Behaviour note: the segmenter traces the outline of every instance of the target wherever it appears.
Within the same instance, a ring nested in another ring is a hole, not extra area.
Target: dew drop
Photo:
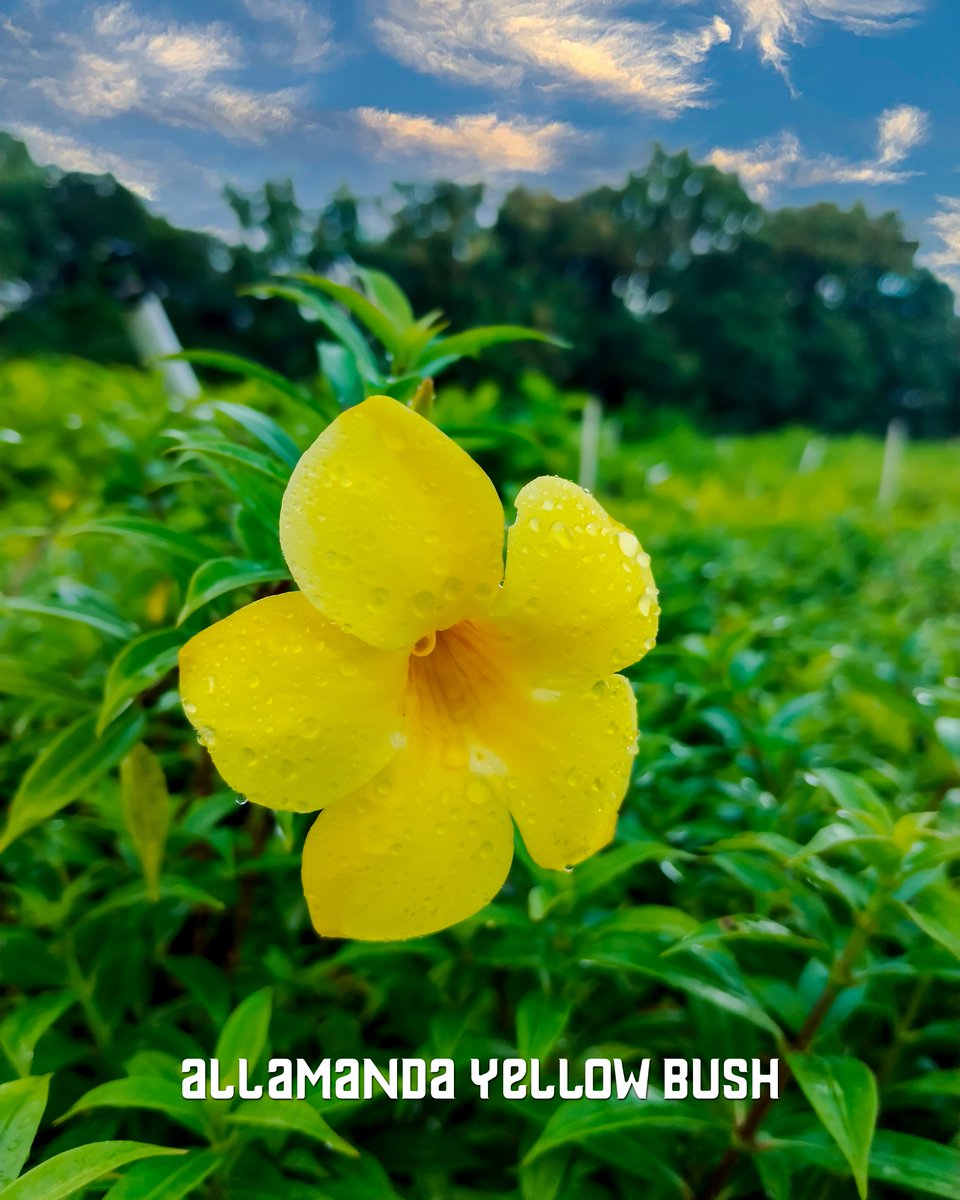
[[[550,532],[553,541],[565,549],[570,548],[573,544],[570,532],[566,525],[558,521],[552,524]]]
[[[421,615],[426,615],[434,610],[436,603],[436,597],[431,591],[422,591],[413,596],[413,606],[415,611]]]
[[[618,533],[617,538],[618,544],[621,551],[624,555],[630,558],[636,556],[640,547],[639,541],[635,535],[627,529]]]

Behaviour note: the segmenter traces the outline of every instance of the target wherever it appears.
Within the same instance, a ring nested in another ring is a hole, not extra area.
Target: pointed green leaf
[[[529,992],[518,1004],[516,1017],[518,1053],[522,1059],[547,1059],[565,1029],[571,1013],[571,1005],[558,997],[545,995],[539,992]]]
[[[53,992],[25,1000],[4,1018],[0,1026],[0,1043],[6,1055],[19,1074],[23,1076],[29,1074],[36,1046],[40,1039],[75,1002],[76,998],[71,992]]]
[[[108,610],[90,603],[85,599],[60,600],[55,598],[40,601],[29,597],[0,597],[0,607],[16,612],[23,612],[31,615],[51,617],[86,625],[112,637],[126,639],[137,632],[137,627]]]
[[[922,931],[960,959],[960,896],[950,884],[931,884],[918,892],[907,902],[902,902],[903,908]]]
[[[164,678],[176,665],[180,648],[187,639],[186,632],[178,628],[148,632],[134,639],[123,648],[110,666],[104,686],[104,695],[97,724],[97,736],[139,694]]]
[[[29,829],[58,812],[114,767],[140,738],[144,724],[143,713],[130,712],[122,715],[99,737],[96,732],[96,714],[84,715],[54,737],[37,757],[23,777],[8,811],[6,825],[0,838],[0,851]]]
[[[100,534],[119,537],[135,543],[144,545],[158,552],[165,558],[175,557],[189,561],[199,561],[209,557],[211,551],[204,542],[190,534],[172,529],[158,521],[139,517],[117,516],[104,518],[63,529],[60,536],[69,537],[84,534]]]
[[[179,1083],[165,1078],[145,1075],[112,1080],[94,1087],[74,1103],[71,1108],[56,1121],[57,1125],[79,1114],[102,1108],[142,1109],[161,1113],[186,1128],[203,1136],[207,1129],[206,1117],[203,1106],[183,1097]]]
[[[205,350],[185,350],[173,355],[165,356],[157,361],[185,361],[211,367],[224,372],[265,383],[276,391],[299,403],[315,407],[315,399],[306,388],[300,386],[281,374],[247,358],[226,352]]]
[[[104,1175],[132,1162],[155,1156],[184,1154],[180,1150],[127,1141],[92,1143],[71,1149],[55,1156],[29,1171],[0,1193],[1,1200],[65,1200]]]
[[[355,267],[354,272],[360,280],[368,295],[382,312],[390,318],[398,333],[404,333],[414,322],[415,316],[407,296],[393,278],[381,271],[371,268]]]
[[[211,601],[233,590],[265,583],[281,582],[290,579],[289,571],[283,567],[275,567],[265,563],[235,558],[220,558],[210,560],[197,568],[190,580],[183,606],[178,617],[178,623],[182,623],[188,617]]]
[[[213,1151],[191,1151],[181,1158],[146,1160],[133,1166],[104,1196],[104,1200],[181,1200],[194,1192],[222,1161],[221,1156]]]
[[[16,1080],[0,1085],[0,1188],[16,1179],[28,1157],[47,1102],[50,1075],[39,1077],[29,1077]]]
[[[868,1165],[878,1110],[877,1086],[872,1071],[863,1063],[851,1057],[823,1057],[807,1053],[788,1055],[788,1063],[795,1078],[818,1117],[843,1154],[852,1171],[859,1195],[864,1200],[867,1194]]]
[[[229,1121],[233,1125],[276,1131],[297,1132],[323,1144],[336,1151],[351,1157],[358,1157],[358,1151],[335,1132],[312,1106],[303,1100],[279,1100],[263,1098],[243,1102],[230,1114]]]
[[[300,457],[300,451],[296,444],[276,421],[265,414],[248,406],[225,401],[217,401],[213,406],[217,412],[221,412],[239,424],[271,451],[283,462],[291,468],[295,467]]]
[[[308,287],[319,290],[341,304],[374,335],[390,353],[395,353],[401,338],[392,319],[360,292],[353,288],[330,280],[323,276],[307,273],[294,273],[291,278]]]
[[[223,1028],[218,1040],[214,1057],[220,1061],[220,1081],[223,1088],[237,1083],[239,1076],[239,1059],[247,1059],[249,1071],[259,1061],[266,1047],[272,1008],[272,988],[266,987],[248,996],[232,1013]]]
[[[569,349],[569,343],[553,335],[543,333],[537,330],[517,325],[493,325],[479,327],[439,339],[427,345],[414,360],[413,366],[421,371],[431,368],[437,371],[464,357],[477,357],[483,350],[499,344],[521,341],[535,341],[548,344],[561,349]]]

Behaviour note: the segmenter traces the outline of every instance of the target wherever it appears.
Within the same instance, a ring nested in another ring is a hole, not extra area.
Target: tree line
[[[907,421],[917,436],[944,436],[960,432],[960,326],[952,290],[916,261],[916,249],[895,212],[871,217],[860,203],[846,211],[827,203],[768,211],[746,194],[736,177],[661,148],[620,186],[602,186],[569,200],[519,187],[494,202],[487,187],[443,182],[395,186],[386,197],[366,201],[341,190],[318,212],[301,206],[290,182],[269,182],[253,192],[225,191],[241,234],[235,242],[172,226],[116,180],[37,166],[22,143],[0,132],[0,358],[71,353],[107,362],[134,362],[123,306],[146,285],[162,296],[183,345],[240,352],[299,379],[317,373],[316,329],[289,305],[243,293],[276,272],[308,270],[348,276],[351,263],[380,268],[395,277],[421,312],[441,308],[454,328],[501,322],[533,325],[569,340],[569,351],[529,344],[501,348],[483,362],[457,368],[464,383],[493,375],[507,387],[522,369],[536,368],[564,387],[593,391],[640,433],[653,408],[684,411],[706,428],[751,431],[797,422],[832,431],[881,432],[894,415]]]

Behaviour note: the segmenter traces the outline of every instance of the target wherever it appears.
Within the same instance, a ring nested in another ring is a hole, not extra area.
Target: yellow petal
[[[252,603],[194,637],[180,652],[180,689],[185,711],[227,783],[250,800],[277,809],[311,812],[354,791],[384,766],[395,753],[403,732],[402,698],[409,666],[405,652],[377,650],[335,627],[299,593],[285,593]]]
[[[507,876],[513,852],[513,829],[507,810],[486,790],[475,791],[469,770],[445,765],[440,747],[418,742],[401,751],[384,771],[357,793],[320,814],[311,829],[304,848],[302,872],[304,890],[313,923],[320,935],[372,940],[405,939],[442,929],[475,913],[493,898]]]
[[[552,692],[537,689],[516,706],[514,719],[504,726],[498,742],[499,753],[508,768],[506,799],[529,853],[540,866],[556,870],[579,863],[610,841],[614,833],[618,810],[627,789],[637,737],[636,704],[629,682],[617,674],[580,691]]]
[[[290,480],[283,502],[279,532],[285,558],[301,590],[329,619],[370,644],[390,648],[409,646],[422,636],[488,610],[502,575],[503,511],[492,483],[470,457],[427,420],[390,398],[377,395],[342,413],[303,455]]]
[[[609,516],[594,498],[571,482],[554,477],[541,477],[524,486],[516,499],[517,521],[508,531],[506,572],[497,607],[498,626],[513,648],[514,657],[544,686],[559,686],[604,678],[636,661],[654,644],[660,609],[648,559],[634,534]]]

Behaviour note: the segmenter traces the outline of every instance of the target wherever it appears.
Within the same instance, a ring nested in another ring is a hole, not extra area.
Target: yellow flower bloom
[[[617,673],[654,645],[659,609],[648,559],[635,537],[578,486],[553,476],[536,479],[519,493],[503,571],[504,512],[491,481],[463,450],[425,419],[389,397],[373,397],[339,416],[300,459],[284,495],[280,527],[281,546],[300,591],[258,600],[193,638],[180,653],[183,706],[226,781],[253,802],[292,811],[323,810],[307,836],[302,879],[313,923],[323,935],[380,940],[417,936],[463,920],[487,903],[504,883],[512,857],[514,821],[533,859],[555,870],[583,861],[610,840],[628,780],[637,731],[634,695],[627,680]]]

